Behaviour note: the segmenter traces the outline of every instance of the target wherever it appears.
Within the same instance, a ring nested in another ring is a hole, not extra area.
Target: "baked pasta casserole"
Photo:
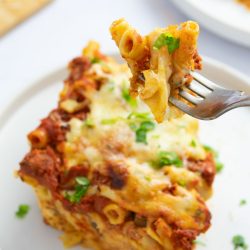
[[[141,35],[123,19],[119,19],[111,24],[110,31],[112,36],[118,47],[123,58],[127,61],[132,73],[130,93],[133,97],[139,95],[142,100],[149,106],[157,122],[163,122],[167,110],[167,117],[179,116],[177,110],[168,108],[168,98],[170,94],[174,95],[177,89],[184,85],[189,84],[193,77],[190,74],[190,70],[201,69],[201,58],[197,52],[197,41],[199,33],[199,27],[197,23],[192,21],[188,21],[179,25],[171,25],[165,28],[157,28],[145,37]]]
[[[211,216],[205,202],[211,196],[211,188],[215,173],[215,164],[212,154],[205,150],[197,137],[198,125],[196,120],[186,115],[157,124],[147,105],[138,98],[129,94],[129,80],[131,73],[127,65],[118,63],[112,58],[104,55],[100,52],[98,43],[91,41],[80,56],[72,60],[68,65],[69,75],[60,94],[58,106],[42,119],[39,126],[27,135],[31,148],[20,164],[18,174],[23,181],[32,186],[36,194],[45,223],[64,232],[61,238],[66,248],[78,244],[95,250],[190,250],[195,248],[195,240],[198,235],[207,231],[210,225]],[[146,79],[154,78],[154,72],[146,71],[144,75]],[[175,54],[180,63],[187,63],[181,54]],[[156,64],[160,67],[166,66],[164,62]],[[136,93],[136,85],[131,87]],[[142,46],[137,55],[141,55]],[[196,67],[188,64],[187,67]],[[145,52],[148,56],[147,46]],[[174,28],[174,32],[179,32]]]

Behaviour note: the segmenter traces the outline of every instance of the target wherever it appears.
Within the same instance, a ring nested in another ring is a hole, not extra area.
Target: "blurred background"
[[[0,109],[4,108],[9,101],[26,86],[45,75],[61,67],[65,67],[70,59],[80,54],[83,47],[89,39],[95,39],[101,43],[102,50],[106,53],[116,52],[117,49],[109,34],[109,27],[113,20],[123,17],[143,34],[147,33],[156,27],[163,27],[170,24],[180,23],[192,18],[191,12],[187,15],[182,12],[172,0],[91,0],[54,0],[38,12],[11,30],[0,37]],[[250,47],[240,45],[214,34],[201,24],[201,30],[199,42],[199,50],[202,55],[211,57],[227,64],[244,73],[250,77]],[[0,30],[4,23],[1,17],[4,11],[2,2],[0,4]],[[246,8],[235,3],[235,8],[240,8],[242,12],[247,12]],[[228,32],[221,27],[221,33]],[[218,1],[226,6],[226,1]],[[236,20],[227,20],[233,24]],[[237,34],[232,34],[237,41]],[[222,16],[226,13],[220,12],[219,14]],[[174,0],[180,4],[181,0]]]

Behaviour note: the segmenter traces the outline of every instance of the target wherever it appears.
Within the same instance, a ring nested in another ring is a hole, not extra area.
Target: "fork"
[[[179,90],[178,95],[183,98],[188,102],[186,103],[181,100],[173,96],[170,96],[169,101],[175,106],[184,112],[196,118],[203,120],[210,120],[214,119],[231,110],[239,107],[250,106],[250,96],[241,91],[226,89],[220,86],[209,80],[203,76],[195,72],[190,72],[194,80],[187,86],[184,87],[188,90],[183,89],[183,88]]]

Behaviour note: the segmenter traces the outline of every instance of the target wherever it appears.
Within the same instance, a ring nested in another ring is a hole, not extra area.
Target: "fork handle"
[[[236,106],[234,107],[239,107],[250,106],[250,96],[246,95],[243,95],[240,101],[236,103],[235,102]]]
[[[227,106],[227,107],[220,112],[214,117],[213,118],[213,119],[218,117],[227,112],[233,109],[241,107],[245,107],[250,106],[250,96],[246,95],[241,95],[243,96],[237,97],[235,101],[228,105]]]

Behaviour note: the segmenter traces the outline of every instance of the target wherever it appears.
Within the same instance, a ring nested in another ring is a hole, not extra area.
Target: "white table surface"
[[[156,27],[163,27],[169,24],[179,23],[189,19],[167,0],[58,0],[54,0],[54,2],[34,16],[17,27],[0,39],[0,109],[4,108],[8,102],[28,84],[59,67],[66,65],[71,58],[80,54],[82,48],[89,39],[94,39],[100,42],[102,46],[102,50],[107,53],[117,51],[116,47],[109,34],[109,27],[112,21],[123,16],[134,26],[143,33],[147,33]],[[246,74],[250,77],[250,49],[237,45],[218,37],[202,27],[199,42],[199,50],[201,54],[209,56],[228,64]]]

